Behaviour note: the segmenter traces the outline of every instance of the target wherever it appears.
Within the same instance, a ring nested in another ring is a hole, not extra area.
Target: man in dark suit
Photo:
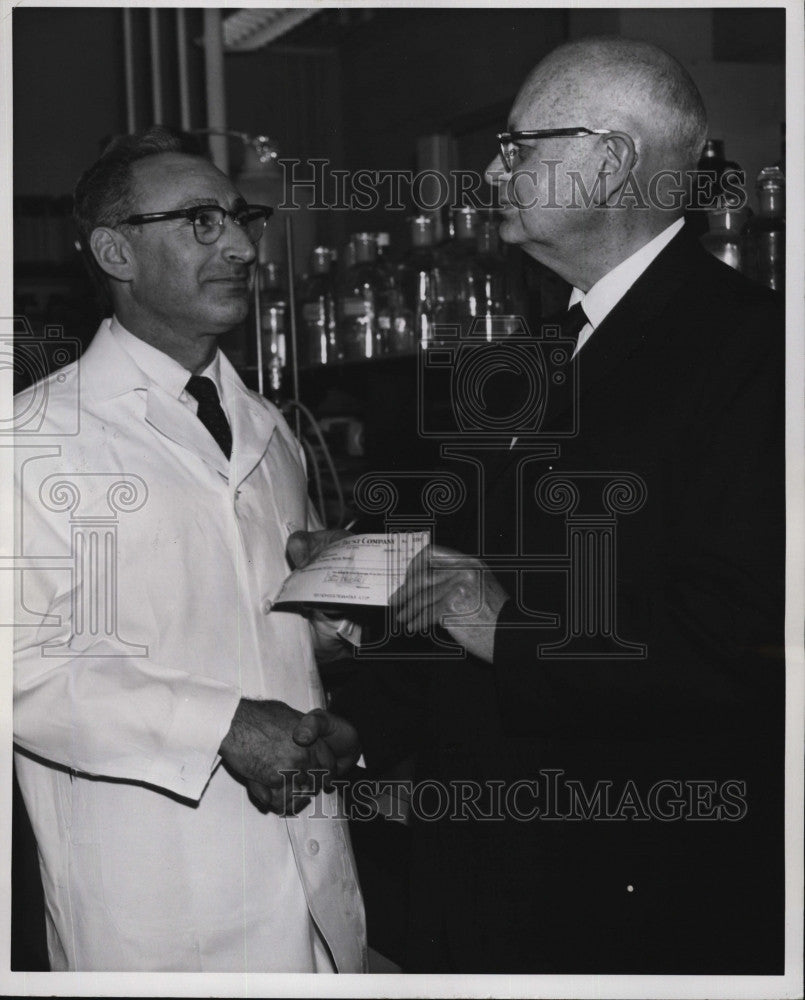
[[[412,751],[432,797],[418,796],[414,827],[409,971],[590,973],[773,974],[783,971],[784,498],[783,317],[775,297],[707,255],[684,229],[679,183],[694,167],[707,130],[700,94],[682,67],[656,47],[618,39],[590,39],[561,47],[536,66],[517,97],[489,177],[502,188],[502,236],[570,282],[579,344],[565,374],[575,380],[573,398],[547,399],[539,436],[523,431],[486,468],[478,530],[468,533],[461,552],[434,545],[418,556],[394,602],[398,623],[416,629],[442,625],[469,653],[464,661],[376,666],[342,692],[335,709],[357,725],[369,766],[379,769]],[[437,814],[436,788],[446,788],[450,809],[430,823],[421,818]]]

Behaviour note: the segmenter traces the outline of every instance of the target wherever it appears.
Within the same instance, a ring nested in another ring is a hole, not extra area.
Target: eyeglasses
[[[571,127],[569,128],[524,131],[502,132],[497,134],[497,139],[500,146],[500,153],[502,161],[508,172],[513,171],[516,165],[516,157],[518,144],[522,141],[528,139],[579,137],[609,134],[612,130],[604,129],[592,129],[584,127]]]
[[[203,205],[163,212],[134,215],[122,220],[117,224],[138,225],[184,218],[192,222],[195,239],[202,245],[214,244],[221,236],[226,218],[230,218],[244,231],[252,244],[256,245],[260,240],[273,211],[272,207],[261,205],[248,205],[229,211],[217,205]]]

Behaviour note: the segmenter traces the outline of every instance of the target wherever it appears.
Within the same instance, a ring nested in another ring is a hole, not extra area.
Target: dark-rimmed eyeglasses
[[[273,208],[263,205],[248,205],[229,211],[217,205],[202,205],[162,212],[133,215],[122,220],[117,224],[138,225],[184,218],[192,222],[195,239],[201,244],[208,245],[216,242],[222,233],[226,218],[231,218],[246,234],[250,242],[255,245],[259,242],[265,230],[267,222],[273,213]]]
[[[557,138],[568,138],[608,134],[612,131],[608,129],[592,129],[585,127],[569,127],[569,128],[503,132],[497,133],[497,138],[500,148],[500,156],[507,171],[511,172],[516,167],[516,155],[518,151],[518,144],[525,140],[532,139]]]

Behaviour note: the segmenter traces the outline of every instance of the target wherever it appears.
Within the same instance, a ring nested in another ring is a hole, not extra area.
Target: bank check
[[[358,534],[340,540],[325,548],[313,562],[293,572],[285,581],[273,604],[286,603],[334,603],[387,606],[389,598],[403,582],[408,566],[417,553],[429,543],[429,531],[380,534]]]

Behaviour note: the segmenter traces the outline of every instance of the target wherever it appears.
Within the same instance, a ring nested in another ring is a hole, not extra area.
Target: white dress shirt
[[[637,251],[623,261],[600,279],[585,293],[574,286],[569,300],[568,309],[579,301],[589,321],[580,331],[574,356],[579,352],[604,319],[659,254],[681,230],[684,224],[684,218],[679,218]]]

